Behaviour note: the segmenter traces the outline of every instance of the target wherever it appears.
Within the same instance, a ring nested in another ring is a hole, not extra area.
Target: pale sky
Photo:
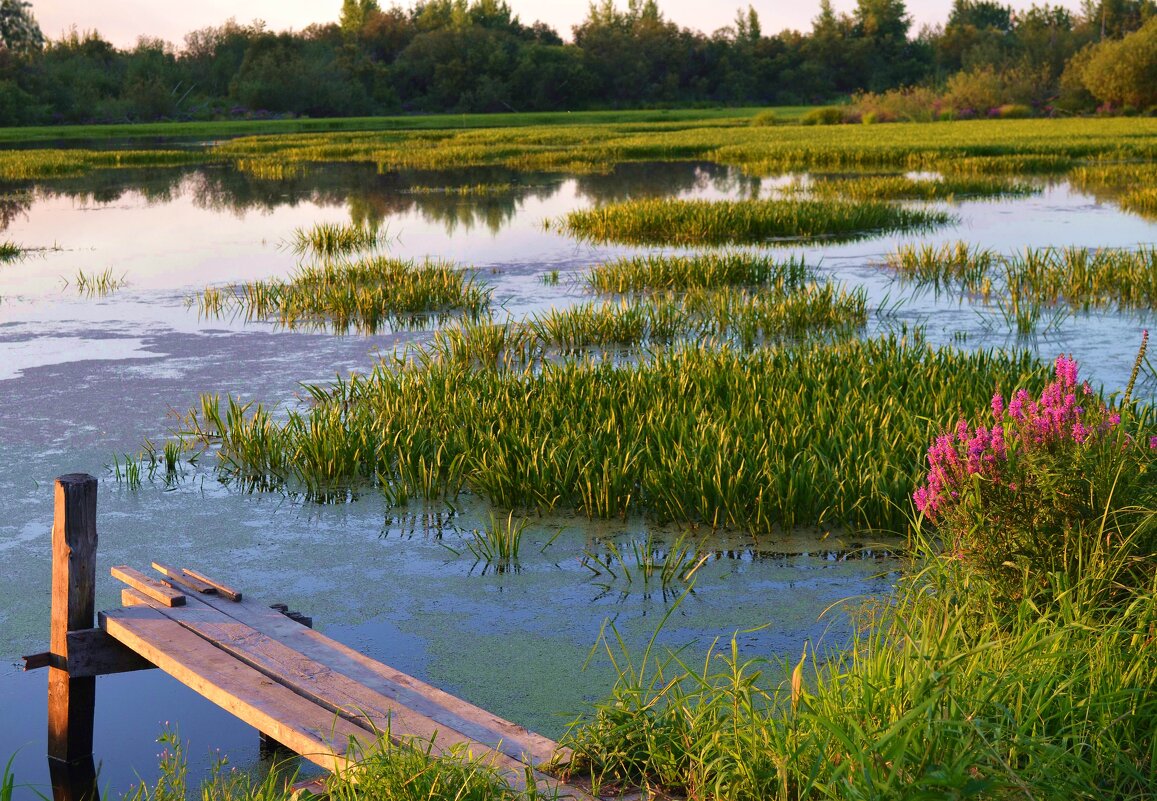
[[[259,18],[272,30],[299,30],[312,23],[337,21],[343,0],[180,0],[176,2],[157,0],[31,0],[31,10],[46,37],[56,40],[73,25],[82,32],[94,29],[118,47],[131,47],[141,35],[158,37],[181,46],[188,31],[218,25],[232,17],[245,24]],[[748,7],[744,0],[659,0],[659,6],[665,17],[681,26],[709,33],[733,22],[737,9]],[[590,0],[507,0],[509,7],[527,24],[541,19],[569,40],[572,27],[586,18]],[[758,12],[765,35],[789,28],[807,32],[819,7],[819,0],[753,0],[749,3]],[[922,25],[945,22],[952,0],[907,0],[908,10],[914,21],[913,33]],[[836,12],[853,10],[856,0],[832,0]],[[1013,8],[1029,7],[1031,0],[1012,0]],[[403,0],[396,4],[410,9],[414,0]],[[379,0],[383,9],[393,4],[388,0]],[[1056,4],[1076,7],[1075,0]],[[616,0],[619,8],[626,8],[626,0]]]

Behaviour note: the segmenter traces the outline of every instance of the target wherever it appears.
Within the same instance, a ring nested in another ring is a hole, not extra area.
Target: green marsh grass
[[[587,284],[594,291],[606,294],[621,294],[654,290],[682,291],[730,286],[772,285],[789,290],[804,286],[812,276],[802,259],[777,260],[770,256],[741,251],[717,252],[708,251],[684,256],[648,255],[625,257],[597,265],[589,272]]]
[[[480,529],[472,529],[467,539],[465,546],[475,559],[498,572],[517,569],[523,536],[530,522],[524,519],[515,519],[513,510],[503,519],[490,512],[487,525]]]
[[[0,243],[0,264],[15,261],[24,257],[26,250],[13,241],[4,241]]]
[[[1041,189],[1028,183],[1000,178],[973,176],[947,176],[924,179],[916,179],[901,175],[856,177],[829,177],[813,178],[802,190],[814,197],[862,200],[944,200],[1024,197],[1040,193]]]
[[[550,349],[572,354],[599,348],[647,348],[687,341],[710,340],[719,343],[732,343],[744,348],[820,337],[850,337],[867,324],[867,300],[864,288],[848,290],[829,284],[810,283],[791,291],[762,289],[694,289],[682,294],[658,293],[642,298],[623,298],[616,302],[590,303],[536,314],[527,324],[542,358]]]
[[[1157,247],[1141,246],[1135,249],[1105,248],[1092,250],[1078,247],[1050,248],[1030,248],[1005,256],[960,242],[939,247],[904,245],[888,257],[887,264],[909,280],[940,290],[958,288],[969,294],[987,297],[994,293],[1014,320],[1027,313],[1026,309],[1063,306],[1074,311],[1094,309],[1135,310],[1147,311],[1157,309]]]
[[[80,294],[92,297],[104,297],[128,285],[124,274],[117,276],[111,267],[99,272],[87,272],[79,269],[71,282]],[[63,279],[66,288],[71,284],[67,279]]]
[[[14,181],[45,178],[78,176],[97,169],[107,169],[176,166],[209,163],[218,160],[212,153],[199,151],[137,150],[31,149],[0,151],[0,179]]]
[[[640,786],[659,787],[677,797],[736,800],[886,798],[1145,798],[1152,794],[1157,767],[1157,638],[1153,637],[1157,590],[1151,571],[1143,582],[1127,581],[1127,597],[1105,616],[1103,588],[1132,578],[1122,563],[1090,558],[1088,574],[1074,586],[1061,586],[1052,605],[1023,604],[1009,616],[992,611],[985,581],[951,559],[917,545],[915,570],[901,581],[895,595],[859,610],[859,629],[848,647],[818,654],[806,647],[798,663],[742,655],[736,641],[694,663],[684,653],[660,654],[653,644],[640,654],[631,652],[610,626],[600,643],[620,675],[612,692],[562,738],[606,790]]]
[[[1153,161],[1157,153],[1153,135],[1157,127],[1151,118],[973,121],[892,124],[885,126],[775,126],[775,135],[749,123],[756,110],[690,111],[684,112],[627,112],[562,115],[480,115],[383,120],[213,124],[208,127],[236,131],[282,131],[231,139],[202,150],[163,151],[13,150],[0,153],[0,177],[15,180],[80,174],[96,168],[226,162],[263,177],[294,173],[300,165],[329,162],[360,162],[374,165],[383,173],[407,168],[432,169],[497,165],[524,171],[605,172],[621,161],[700,160],[739,167],[751,174],[766,175],[805,170],[868,169],[936,170],[957,175],[1055,174],[1088,163]]]
[[[405,191],[415,194],[443,194],[462,197],[503,195],[508,194],[516,190],[518,186],[512,183],[483,183],[466,185],[446,186],[437,186],[415,185],[410,187]]]
[[[650,534],[642,540],[635,539],[623,544],[611,540],[600,543],[601,548],[586,551],[583,565],[599,580],[606,580],[603,586],[608,593],[618,584],[621,594],[627,594],[636,589],[647,595],[657,587],[665,596],[672,599],[685,590],[697,571],[711,558],[709,553],[700,554],[696,545],[683,533],[667,547]]]
[[[387,234],[374,227],[358,224],[347,224],[320,222],[309,228],[296,228],[290,243],[295,253],[302,256],[312,255],[324,260],[373,249],[386,242]]]
[[[582,240],[648,245],[683,245],[736,244],[816,238],[854,238],[879,232],[921,230],[949,222],[951,218],[945,212],[909,209],[876,201],[845,202],[830,200],[754,200],[720,201],[664,199],[642,199],[613,204],[589,210],[571,211],[554,224],[561,230]]]
[[[1153,188],[1157,180],[1157,163],[1095,164],[1074,168],[1067,176],[1072,188],[1090,194],[1099,200],[1115,203],[1123,209],[1148,217],[1157,217],[1157,191]]]
[[[472,362],[434,348],[422,358],[380,364],[372,373],[333,385],[309,387],[313,404],[275,419],[264,406],[207,396],[185,422],[186,439],[210,452],[218,476],[248,488],[288,490],[318,500],[331,500],[376,487],[395,502],[414,497],[437,499],[468,491],[504,508],[569,509],[594,517],[612,517],[638,511],[660,520],[699,522],[762,534],[807,523],[889,528],[904,525],[902,508],[934,423],[963,407],[985,405],[995,388],[1006,392],[1042,369],[1028,353],[966,352],[931,348],[917,334],[879,339],[813,343],[790,348],[746,352],[690,344],[628,365],[577,359],[543,363],[536,369],[478,369]]]
[[[479,316],[489,308],[491,290],[481,285],[469,271],[447,262],[429,260],[421,263],[382,257],[375,257],[355,262],[326,262],[322,265],[301,267],[287,280],[258,281],[225,289],[208,287],[199,298],[199,310],[205,316],[218,316],[237,309],[252,319],[271,319],[289,328],[310,328],[327,327],[339,333],[354,331],[371,334],[389,327],[425,327],[445,315]]]

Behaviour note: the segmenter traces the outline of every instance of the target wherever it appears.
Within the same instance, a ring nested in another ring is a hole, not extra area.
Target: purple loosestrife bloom
[[[1003,396],[997,393],[992,396],[991,411],[995,422],[990,429],[982,425],[972,428],[966,420],[959,420],[953,429],[939,434],[927,452],[928,471],[924,485],[912,493],[916,508],[933,520],[948,509],[974,475],[998,485],[1004,483],[1014,493],[1020,485],[1013,475],[1005,476],[1010,444],[1020,451],[1089,444],[1120,423],[1120,415],[1101,406],[1098,425],[1084,423],[1085,408],[1077,404],[1079,396],[1093,394],[1088,382],[1079,383],[1077,362],[1071,358],[1061,355],[1055,361],[1055,379],[1047,384],[1037,400],[1024,389],[1015,391],[1006,405]],[[1150,440],[1150,448],[1157,448],[1157,436]]]

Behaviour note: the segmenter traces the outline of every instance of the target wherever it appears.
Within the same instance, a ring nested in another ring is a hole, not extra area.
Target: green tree
[[[339,19],[339,26],[348,39],[358,37],[370,18],[381,10],[376,0],[344,0]]]
[[[1153,18],[1139,29],[1119,40],[1107,40],[1093,46],[1084,61],[1080,76],[1084,85],[1097,100],[1119,107],[1127,106],[1142,110],[1157,106],[1157,18]]]
[[[0,50],[7,50],[17,54],[24,54],[41,51],[45,43],[44,37],[31,11],[31,4],[23,0],[0,0]]]

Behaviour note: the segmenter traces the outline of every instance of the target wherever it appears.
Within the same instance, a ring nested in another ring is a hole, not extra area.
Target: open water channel
[[[641,520],[597,522],[563,516],[532,519],[520,572],[493,574],[446,549],[486,517],[486,508],[464,497],[454,508],[390,508],[372,493],[347,505],[317,506],[279,496],[244,494],[205,479],[168,489],[157,483],[130,490],[109,470],[115,454],[137,453],[146,437],[158,443],[202,392],[229,393],[275,405],[298,403],[299,384],[370,369],[379,356],[428,337],[430,332],[387,333],[368,337],[292,332],[264,323],[201,318],[187,300],[205,287],[287,275],[297,263],[285,242],[295,229],[323,221],[379,221],[390,231],[392,256],[441,257],[474,267],[493,288],[501,317],[589,300],[578,279],[589,266],[628,250],[580,243],[543,228],[542,222],[576,208],[642,195],[724,198],[766,194],[773,184],[708,164],[624,165],[607,176],[514,175],[498,170],[380,175],[359,166],[316,167],[289,182],[260,181],[221,167],[125,172],[0,187],[0,239],[43,250],[0,268],[0,760],[13,756],[19,798],[49,792],[45,753],[45,672],[21,673],[19,656],[47,648],[53,478],[67,472],[89,472],[100,478],[97,608],[118,606],[119,587],[106,573],[112,564],[146,567],[152,559],[198,568],[269,602],[280,601],[313,616],[320,629],[360,650],[520,723],[556,738],[587,701],[608,694],[613,674],[599,654],[583,667],[604,623],[612,620],[630,646],[641,650],[674,599],[659,588],[608,584],[582,565],[583,553],[605,543],[674,536]],[[713,641],[737,636],[744,654],[798,659],[805,642],[836,647],[849,636],[850,624],[840,601],[888,591],[898,564],[836,533],[798,532],[765,542],[726,534],[709,541],[714,555],[659,635],[698,658]],[[965,241],[1003,251],[1051,245],[1130,247],[1157,242],[1157,225],[1076,193],[1061,181],[1034,198],[949,204],[958,223],[912,237],[885,236],[839,246],[777,247],[784,257],[802,254],[830,279],[868,288],[873,327],[924,324],[932,342],[991,348],[1018,344],[988,310],[911,291],[880,265],[900,241]],[[180,731],[196,774],[205,771],[219,749],[241,768],[260,764],[256,733],[159,672],[103,677],[98,682],[96,747],[102,785],[113,797],[157,772],[157,737],[167,725]],[[1115,389],[1124,385],[1145,320],[1133,315],[1097,314],[1076,317],[1026,343],[1047,358],[1072,352],[1089,379]],[[77,292],[72,277],[110,269],[128,285],[102,298]],[[409,191],[411,187],[511,183],[511,191],[484,197]],[[557,285],[542,280],[557,269]],[[1151,379],[1140,394],[1155,395]]]

